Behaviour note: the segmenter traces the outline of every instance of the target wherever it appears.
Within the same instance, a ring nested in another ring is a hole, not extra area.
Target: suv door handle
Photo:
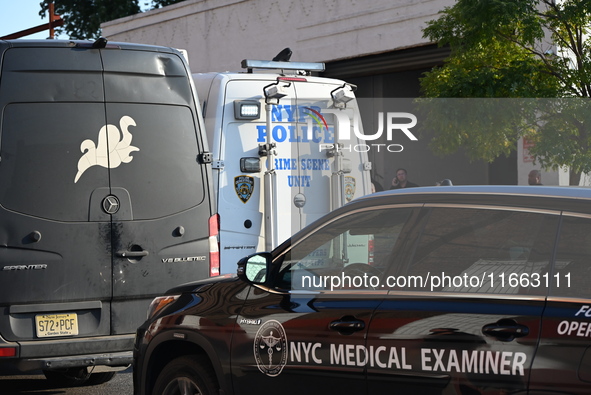
[[[144,257],[149,255],[149,252],[144,250],[140,250],[142,251],[120,251],[116,252],[116,256],[118,257],[125,258],[139,258]]]
[[[359,320],[352,317],[343,317],[342,319],[334,321],[329,324],[329,328],[332,330],[335,330],[342,334],[351,334],[357,331],[363,330],[365,327],[364,321]]]
[[[511,341],[519,337],[523,337],[529,334],[529,329],[527,326],[519,324],[513,319],[502,319],[493,324],[489,324],[485,325],[482,329],[482,333],[488,336],[496,338],[502,341]]]

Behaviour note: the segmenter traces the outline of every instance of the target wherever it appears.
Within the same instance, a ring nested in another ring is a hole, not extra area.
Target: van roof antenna
[[[275,56],[272,60],[273,61],[277,61],[288,62],[290,59],[292,55],[292,50],[289,48],[285,48]]]
[[[98,49],[105,48],[107,44],[108,40],[106,38],[102,37],[100,37],[92,44],[92,48]]]

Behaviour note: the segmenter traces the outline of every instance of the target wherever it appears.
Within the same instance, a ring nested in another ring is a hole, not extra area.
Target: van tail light
[[[14,347],[7,347],[5,348],[0,348],[0,357],[15,357],[16,355],[16,348]]]
[[[368,263],[369,265],[373,265],[374,263],[374,239],[373,235],[370,235],[368,241]]]
[[[209,273],[210,277],[220,275],[220,262],[219,241],[218,234],[219,236],[220,221],[219,214],[216,214],[210,217],[208,224],[209,230],[209,255],[210,261]]]

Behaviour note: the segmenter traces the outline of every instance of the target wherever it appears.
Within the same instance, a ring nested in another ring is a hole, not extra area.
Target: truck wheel
[[[56,371],[43,371],[44,374],[47,380],[57,387],[68,387],[88,385],[97,385],[105,383],[112,379],[117,372],[112,372],[88,373],[88,369],[85,366],[81,368],[73,368]]]
[[[213,370],[210,366],[207,358],[200,356],[185,356],[174,359],[167,364],[158,376],[152,393],[160,395],[214,395],[219,393],[219,387]]]

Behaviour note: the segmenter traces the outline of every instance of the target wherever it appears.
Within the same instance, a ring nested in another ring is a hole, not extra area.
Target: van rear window
[[[109,186],[108,169],[98,166],[84,174],[84,182],[74,182],[78,167],[78,163],[83,154],[80,149],[81,143],[85,138],[84,125],[92,125],[94,140],[104,122],[104,105],[100,103],[23,103],[7,105],[4,110],[0,150],[0,203],[7,209],[43,218],[64,221],[88,221],[90,195],[94,189]]]
[[[103,208],[94,206],[93,192],[115,187],[128,192],[133,219],[152,219],[174,214],[198,205],[204,197],[202,167],[197,159],[200,152],[197,119],[188,74],[179,55],[147,51],[101,50],[62,48],[31,48],[12,48],[5,53],[0,82],[0,111],[3,115],[0,126],[0,204],[10,210],[38,217],[62,221],[81,221],[98,220],[93,213]]]

